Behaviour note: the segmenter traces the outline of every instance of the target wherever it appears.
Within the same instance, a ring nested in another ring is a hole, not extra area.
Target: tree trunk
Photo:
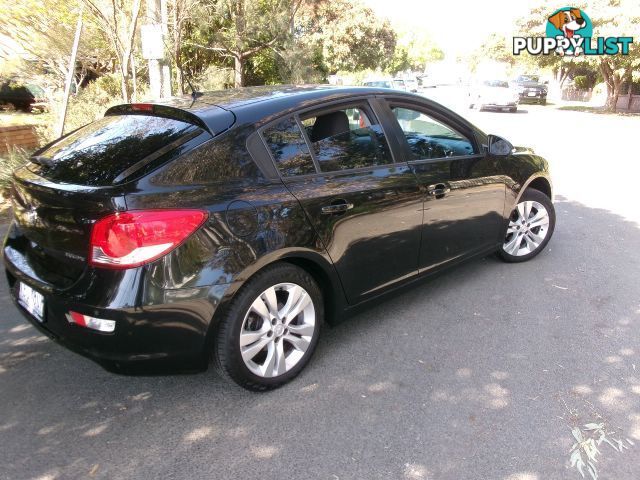
[[[240,55],[236,55],[238,56],[234,56],[234,85],[236,88],[243,87],[245,82],[244,71],[244,58]]]
[[[128,66],[121,65],[121,91],[123,100],[126,104],[130,102],[130,95],[128,85]]]
[[[627,110],[629,111],[631,110],[632,100],[633,84],[632,71],[631,67],[628,67],[626,74],[627,79],[628,83],[628,93]]]
[[[615,111],[617,101],[619,94],[619,89],[620,85],[616,81],[616,75],[605,57],[600,60],[600,70],[607,87],[607,99],[605,105],[606,110],[611,111]]]

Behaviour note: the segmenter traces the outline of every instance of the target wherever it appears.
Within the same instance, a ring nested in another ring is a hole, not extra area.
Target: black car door
[[[395,120],[395,131],[403,145],[407,160],[425,191],[423,208],[424,215],[419,263],[420,273],[446,264],[498,246],[503,226],[503,213],[505,198],[505,178],[499,174],[497,160],[486,155],[477,144],[473,130],[453,115],[447,115],[447,111],[401,99],[387,98],[387,104]]]
[[[384,131],[370,102],[364,99],[308,111],[285,118],[263,129],[262,134],[284,182],[301,204],[323,243],[336,268],[349,302],[353,304],[375,294],[385,288],[417,275],[422,215],[422,193],[415,176],[404,159],[395,158]]]

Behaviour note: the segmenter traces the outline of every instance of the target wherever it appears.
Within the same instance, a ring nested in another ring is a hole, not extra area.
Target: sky
[[[379,16],[386,17],[395,25],[426,30],[444,52],[447,59],[454,59],[459,55],[464,55],[478,48],[483,40],[493,32],[511,35],[517,19],[527,14],[531,7],[544,3],[538,0],[364,0]],[[552,1],[548,2],[550,11],[565,6],[566,3],[562,0],[556,3]]]

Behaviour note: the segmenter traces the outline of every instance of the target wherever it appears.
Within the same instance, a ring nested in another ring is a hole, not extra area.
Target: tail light
[[[93,226],[91,233],[89,263],[95,266],[117,269],[123,269],[135,267],[148,263],[165,255],[182,243],[204,223],[208,216],[207,211],[197,210],[148,210],[115,213],[99,219]]]

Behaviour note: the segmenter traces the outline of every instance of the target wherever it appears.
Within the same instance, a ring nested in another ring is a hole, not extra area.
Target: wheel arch
[[[552,186],[550,181],[547,177],[543,176],[538,176],[529,180],[523,189],[520,195],[528,188],[532,188],[542,192],[550,199],[553,200],[552,191]]]
[[[280,263],[289,263],[305,270],[318,284],[323,294],[323,299],[325,314],[325,321],[330,324],[334,324],[338,322],[340,314],[346,307],[346,298],[333,264],[320,253],[310,250],[296,250],[292,251],[279,251],[268,254],[235,276],[235,280],[229,286],[215,311],[207,332],[207,344],[211,345],[211,341],[215,336],[219,324],[219,320],[242,287],[256,275],[272,265]]]

